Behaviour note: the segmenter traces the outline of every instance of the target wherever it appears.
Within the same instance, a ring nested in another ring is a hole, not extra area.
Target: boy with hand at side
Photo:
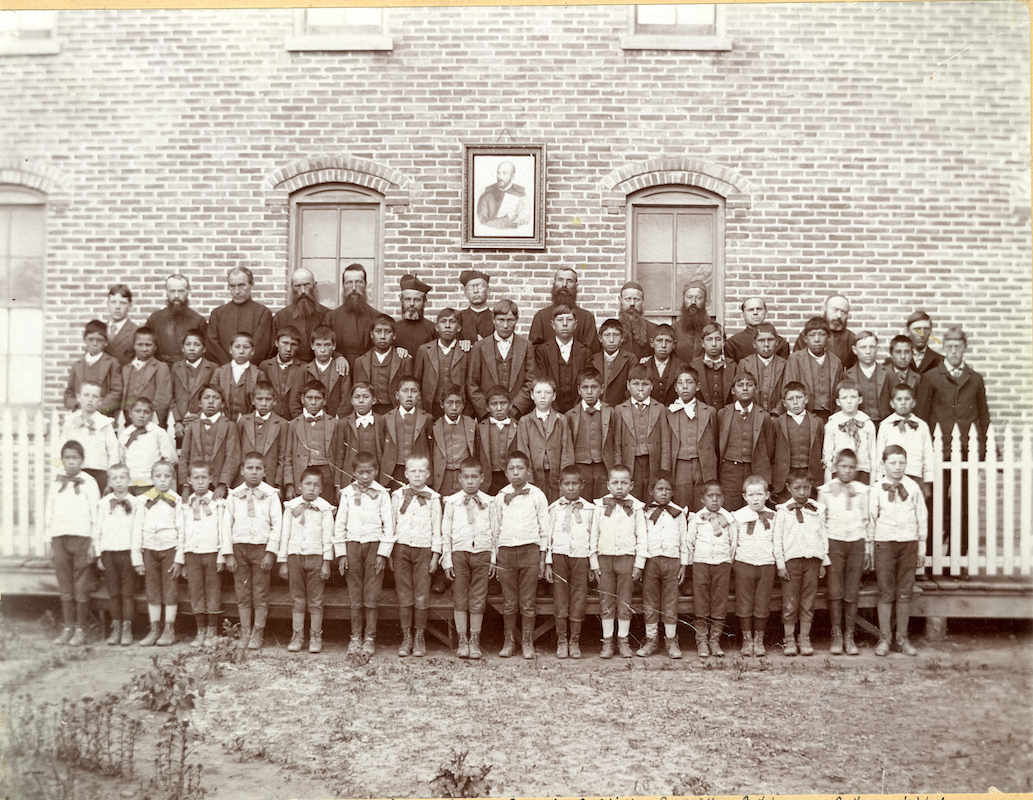
[[[277,558],[278,536],[282,523],[282,507],[277,490],[265,481],[265,460],[261,453],[251,451],[243,457],[240,468],[245,482],[232,491],[227,498],[225,518],[229,534],[224,540],[224,556],[227,570],[234,574],[234,582],[241,628],[240,646],[253,650],[261,650],[268,613],[268,595],[272,568]]]
[[[843,449],[850,449],[856,454],[857,464],[856,479],[864,483],[872,483],[876,465],[875,451],[876,439],[876,429],[870,418],[864,412],[859,410],[861,399],[859,387],[853,380],[843,379],[836,388],[836,404],[840,410],[830,416],[825,428],[823,451],[823,458],[826,482],[831,479],[836,455]]]
[[[287,499],[292,499],[300,494],[300,475],[306,468],[313,467],[320,471],[322,478],[322,497],[333,505],[338,501],[340,489],[340,472],[332,466],[340,462],[336,452],[337,438],[336,429],[337,421],[325,411],[326,390],[323,384],[315,379],[304,385],[302,398],[304,409],[302,414],[297,416],[288,423],[288,427],[283,465],[283,483]]]
[[[891,401],[893,412],[880,423],[875,446],[876,453],[883,453],[887,447],[894,444],[903,447],[907,456],[907,468],[905,474],[921,486],[923,494],[927,501],[932,495],[933,471],[933,444],[928,424],[914,415],[916,400],[914,391],[908,384],[898,384],[893,388]],[[877,471],[879,475],[883,474],[881,463]]]
[[[598,333],[601,349],[592,358],[592,366],[600,373],[603,390],[603,401],[607,406],[616,407],[628,397],[627,385],[629,369],[639,362],[633,353],[621,349],[624,333],[623,325],[616,319],[607,319],[601,325]]]
[[[311,348],[314,356],[312,361],[302,366],[301,374],[297,381],[301,388],[301,392],[306,392],[309,384],[314,381],[322,385],[324,392],[324,401],[327,415],[333,417],[350,413],[349,399],[351,391],[352,375],[347,361],[342,358],[333,359],[337,344],[336,334],[333,329],[325,325],[315,327],[311,335]],[[293,419],[300,415],[304,407],[303,399],[296,391],[294,403],[288,407]],[[323,496],[326,496],[328,489],[324,474]]]
[[[386,485],[401,486],[406,483],[405,466],[409,456],[416,455],[431,458],[431,438],[432,420],[420,406],[421,398],[419,384],[412,375],[406,375],[396,380],[393,390],[396,406],[384,419],[385,434],[381,464],[382,480]]]
[[[102,495],[106,492],[107,472],[108,468],[122,460],[117,437],[114,430],[114,420],[97,411],[102,399],[102,389],[100,385],[91,381],[82,381],[76,398],[80,408],[66,417],[59,441],[75,440],[81,444],[85,453],[82,469],[96,481],[99,490]]]
[[[510,416],[511,403],[508,392],[501,386],[493,386],[485,392],[489,414],[488,418],[477,423],[476,441],[477,453],[485,472],[485,476],[491,478],[486,492],[493,497],[509,482],[506,476],[506,466],[509,455],[516,451],[517,426]]]
[[[577,324],[573,307],[562,302],[552,309],[552,328],[554,336],[538,345],[535,351],[536,374],[540,377],[547,377],[553,380],[556,388],[555,408],[560,414],[564,414],[574,406],[578,396],[576,379],[578,375],[586,366],[590,366],[592,355],[588,348],[574,338]]]
[[[339,474],[339,484],[346,487],[353,479],[356,455],[361,452],[371,452],[376,459],[379,473],[385,434],[383,418],[372,412],[375,402],[374,390],[371,384],[364,382],[357,382],[353,385],[351,394],[352,412],[336,421],[336,457],[342,468]]]
[[[182,442],[186,427],[196,419],[200,412],[200,395],[204,388],[214,380],[217,365],[204,358],[206,350],[205,335],[200,329],[191,329],[184,335],[182,345],[183,360],[175,362],[171,367],[172,387],[172,412],[174,423],[174,436],[176,442]]]
[[[871,538],[868,528],[868,484],[855,480],[857,472],[857,458],[852,450],[842,449],[834,459],[834,478],[818,489],[818,501],[826,507],[827,518],[829,567],[826,572],[829,613],[832,630],[831,655],[858,655],[858,650],[853,639],[862,571],[873,569],[874,563],[868,556],[866,543]]]
[[[371,325],[370,336],[373,345],[371,349],[356,358],[354,368],[354,381],[370,383],[373,387],[376,401],[372,411],[379,415],[387,415],[392,411],[396,382],[403,377],[412,376],[414,370],[413,359],[409,356],[399,357],[395,343],[395,322],[391,317],[382,314],[374,319]]]
[[[310,619],[309,653],[321,653],[324,584],[330,577],[334,553],[333,540],[334,522],[333,507],[320,496],[322,475],[318,469],[306,468],[300,475],[300,495],[284,503],[281,525],[276,535],[280,578],[288,581],[292,604],[292,636],[287,648],[289,652],[299,652],[303,646],[305,614],[307,609]]]
[[[296,358],[302,337],[295,326],[287,325],[279,329],[275,343],[276,355],[262,362],[259,366],[260,371],[273,388],[274,394],[273,412],[286,421],[292,420],[301,406],[300,395],[303,384],[305,365]]]
[[[768,414],[754,402],[756,379],[747,371],[740,371],[735,380],[733,391],[736,398],[734,404],[718,410],[718,451],[719,455],[718,476],[729,510],[738,510],[744,504],[741,488],[746,477],[751,474],[761,475],[766,480],[771,480],[775,441],[775,429]]]
[[[620,424],[616,433],[614,461],[618,464],[626,465],[631,472],[635,495],[640,500],[646,499],[652,473],[661,469],[669,471],[671,466],[671,438],[666,408],[651,398],[652,384],[647,368],[641,364],[636,364],[628,372],[628,388],[629,398],[617,407]]]
[[[131,423],[118,434],[121,461],[128,467],[130,475],[130,491],[134,496],[144,493],[151,487],[150,476],[152,466],[160,459],[175,463],[177,456],[172,434],[158,426],[153,420],[153,404],[147,397],[141,397],[134,402],[130,414]]]
[[[810,318],[805,324],[803,334],[806,347],[791,354],[787,361],[785,376],[786,383],[795,382],[802,383],[808,396],[808,410],[821,420],[822,424],[826,423],[834,410],[835,388],[842,379],[843,367],[838,357],[827,348],[831,330],[827,321],[822,315]]]
[[[725,338],[723,328],[716,323],[707,323],[700,332],[704,355],[692,361],[691,365],[698,375],[700,396],[706,404],[717,410],[732,402],[733,387],[736,373],[736,365],[724,355]]]
[[[191,647],[213,646],[218,636],[218,619],[222,612],[221,574],[225,560],[227,531],[224,523],[225,501],[216,499],[210,489],[211,476],[208,466],[204,461],[194,461],[189,466],[189,480],[192,491],[190,499],[184,502],[175,563],[173,567],[173,577],[186,576],[190,594],[191,608],[197,628],[195,639],[191,643]]]
[[[460,330],[460,318],[454,308],[444,308],[438,314],[435,330],[438,338],[422,344],[415,355],[414,374],[420,385],[425,408],[435,420],[444,414],[445,395],[453,386],[466,387],[469,355],[457,341]],[[460,390],[464,407],[466,403],[465,388]]]
[[[111,646],[119,645],[128,646],[133,643],[132,622],[135,611],[135,586],[136,570],[143,571],[142,552],[133,550],[133,530],[142,506],[130,492],[130,470],[125,464],[119,463],[108,470],[108,482],[112,495],[101,499],[98,509],[95,547],[99,555],[109,596],[109,609],[112,621],[112,631],[106,643]]]
[[[237,422],[237,427],[241,452],[261,452],[265,459],[266,471],[270,483],[278,489],[283,489],[283,475],[288,429],[288,423],[274,411],[275,402],[275,391],[272,385],[264,379],[255,384],[252,399],[253,411],[243,415]]]
[[[757,383],[755,401],[774,418],[784,412],[782,400],[786,359],[776,352],[779,346],[784,343],[771,323],[763,322],[755,328],[754,352],[742,358],[737,365],[737,371],[747,371],[755,377]]]
[[[557,633],[557,658],[582,658],[579,640],[586,609],[589,577],[590,533],[595,509],[590,501],[582,499],[583,479],[578,466],[568,466],[561,471],[560,480],[561,497],[549,506],[549,540],[546,551],[545,578],[553,586],[555,625]],[[569,643],[567,636],[569,618]]]
[[[633,581],[638,578],[641,570],[635,567],[636,557],[644,558],[646,551],[646,527],[643,502],[631,496],[634,485],[631,469],[620,464],[610,470],[608,481],[609,493],[595,502],[590,532],[590,566],[599,587],[603,637],[601,658],[608,659],[613,657],[614,620],[616,616],[619,654],[623,658],[630,658],[634,655],[629,643]],[[634,371],[630,383],[634,383]]]
[[[819,578],[823,577],[829,564],[827,527],[825,506],[810,500],[812,484],[807,470],[793,469],[787,478],[791,499],[776,508],[773,538],[776,566],[782,583],[782,618],[784,630],[784,652],[786,656],[814,655],[809,636],[812,620]],[[800,623],[799,650],[795,638],[796,621]]]
[[[384,569],[391,554],[394,535],[390,492],[374,480],[379,470],[373,453],[361,452],[355,455],[353,481],[343,491],[334,526],[334,548],[340,574],[347,577],[351,622],[350,641],[347,654],[371,656],[375,653],[375,640],[378,617],[378,608]]]
[[[465,403],[465,394],[461,387],[454,385],[446,388],[441,394],[443,398],[443,415],[432,424],[431,437],[433,444],[433,461],[434,467],[430,485],[444,497],[455,493],[460,488],[459,477],[460,464],[476,453],[476,422],[470,417],[461,414]]]
[[[682,366],[675,377],[676,400],[669,405],[667,418],[671,433],[671,457],[674,464],[674,501],[688,511],[697,511],[700,506],[700,490],[704,482],[717,479],[717,412],[697,397],[698,385],[698,376],[692,367]]]
[[[681,653],[678,643],[677,624],[679,585],[684,582],[686,568],[689,562],[686,527],[687,511],[671,502],[674,492],[674,478],[669,472],[660,471],[653,476],[650,491],[653,500],[644,510],[646,532],[644,553],[636,556],[635,566],[642,571],[642,592],[646,631],[646,640],[636,655],[647,658],[656,651],[659,643],[659,621],[663,621],[668,655],[673,659],[681,659]]]
[[[57,475],[49,487],[45,512],[45,528],[62,602],[63,626],[61,634],[54,640],[54,644],[80,646],[86,643],[85,628],[89,618],[89,564],[94,558],[93,539],[96,527],[100,495],[95,479],[83,471],[84,449],[76,440],[67,440],[61,447],[62,472]]]
[[[169,646],[175,643],[175,621],[178,610],[178,586],[174,572],[182,523],[183,506],[181,497],[172,490],[175,484],[175,469],[172,463],[160,460],[152,467],[151,478],[153,488],[138,500],[143,506],[143,511],[137,516],[133,533],[132,550],[141,552],[150,623],[150,633],[140,642],[140,646]],[[163,606],[165,617],[164,630],[161,625]]]
[[[585,498],[592,501],[606,494],[607,471],[614,465],[614,436],[616,421],[613,409],[601,402],[603,390],[602,377],[594,367],[587,367],[577,375],[577,385],[580,401],[565,414],[571,436],[574,464],[579,468],[583,482],[582,491]]]
[[[909,337],[902,334],[894,337],[890,343],[889,357],[885,363],[890,370],[890,382],[892,386],[901,383],[905,383],[910,386],[917,395],[917,389],[920,377],[919,373],[913,369],[913,359],[914,347]]]
[[[486,389],[498,385],[502,386],[512,402],[507,416],[516,419],[529,412],[532,407],[530,394],[536,369],[533,350],[529,339],[515,333],[519,310],[516,304],[508,299],[503,299],[496,304],[492,312],[495,331],[493,335],[477,342],[470,351],[468,396],[478,418],[482,418],[488,414]]]
[[[674,355],[676,341],[674,329],[668,323],[656,326],[650,343],[654,354],[641,359],[639,363],[647,367],[652,384],[651,397],[658,403],[664,406],[671,404],[676,398],[676,389],[675,384],[678,372],[686,365]]]
[[[254,347],[252,334],[238,331],[233,337],[230,349],[230,361],[216,369],[213,383],[220,386],[225,398],[225,413],[231,422],[236,423],[243,415],[252,412],[252,398],[255,386],[261,378],[258,367],[253,365],[251,360],[254,355]]]
[[[554,380],[548,377],[538,377],[533,381],[532,396],[534,411],[523,416],[517,424],[516,448],[520,451],[531,455],[532,482],[544,492],[550,503],[559,497],[560,471],[573,463],[573,445],[566,418],[552,408],[556,397],[556,386]]]
[[[512,657],[516,647],[515,634],[518,609],[522,619],[522,656],[531,660],[535,655],[533,636],[536,613],[535,599],[538,580],[544,576],[549,533],[548,503],[543,492],[529,483],[531,462],[526,454],[516,451],[506,461],[507,486],[503,487],[496,496],[491,507],[492,554],[488,577],[498,577],[503,593],[504,643],[500,658]]]
[[[184,498],[189,498],[191,488],[188,480],[190,463],[199,460],[209,464],[214,490],[215,499],[224,499],[234,482],[241,464],[238,429],[223,413],[225,399],[221,389],[214,384],[204,388],[201,394],[199,417],[187,426],[179,458],[181,493]]]
[[[425,456],[412,455],[407,458],[405,468],[407,484],[392,492],[392,511],[394,530],[391,560],[395,581],[403,639],[398,651],[399,657],[426,655],[425,630],[427,624],[431,576],[437,568],[441,552],[441,496],[426,485],[430,475],[430,460]],[[415,620],[415,637],[411,630]]]
[[[893,638],[894,610],[896,614],[896,648],[905,655],[916,656],[918,651],[909,643],[908,632],[911,598],[917,569],[924,567],[927,524],[927,509],[918,484],[906,475],[907,455],[903,447],[890,444],[883,453],[883,471],[886,476],[871,487],[868,510],[872,535],[867,555],[874,558],[878,587],[878,616],[880,636],[875,652],[877,656],[889,655]]]
[[[865,330],[859,332],[855,342],[851,349],[858,361],[844,372],[844,378],[854,381],[858,386],[860,397],[860,410],[868,415],[876,427],[891,412],[890,403],[890,391],[894,383],[888,368],[876,361],[879,340],[875,333]]]
[[[786,413],[774,419],[775,435],[775,445],[771,487],[771,493],[776,503],[786,502],[790,496],[786,483],[786,479],[791,469],[803,469],[809,473],[813,487],[822,484],[823,470],[824,424],[807,410],[808,400],[806,388],[800,382],[787,382],[783,388],[783,401]]]
[[[107,328],[104,323],[98,320],[92,320],[85,325],[83,336],[86,347],[86,353],[71,365],[63,398],[65,409],[74,410],[79,407],[77,395],[81,384],[88,381],[99,386],[101,391],[101,398],[97,407],[101,413],[113,419],[116,417],[122,396],[122,371],[119,362],[113,357],[104,352],[108,342]]]
[[[688,520],[686,533],[688,561],[692,566],[693,593],[697,649],[701,658],[725,656],[720,642],[725,622],[731,570],[737,543],[737,527],[734,516],[723,507],[724,499],[721,482],[711,481],[704,484],[702,490],[702,509]]]
[[[442,523],[442,548],[441,565],[448,579],[452,581],[453,615],[459,638],[457,658],[481,659],[482,655],[479,641],[486,605],[492,547],[490,516],[491,497],[480,490],[484,475],[483,465],[478,459],[471,457],[461,462],[459,478],[461,490],[445,499]],[[469,637],[466,629],[469,621]]]
[[[139,397],[144,396],[152,401],[156,421],[162,428],[166,426],[169,409],[172,401],[172,386],[171,373],[167,364],[157,360],[154,355],[157,349],[157,338],[153,329],[143,326],[134,331],[134,359],[122,368],[123,390],[121,406],[124,417],[124,421],[128,422],[131,405]]]
[[[771,596],[776,572],[773,538],[773,522],[775,513],[766,507],[769,496],[767,481],[761,476],[751,475],[744,480],[743,495],[747,505],[733,513],[737,527],[737,541],[732,571],[734,580],[736,611],[743,637],[741,656],[765,657],[766,653],[763,640],[770,609]]]

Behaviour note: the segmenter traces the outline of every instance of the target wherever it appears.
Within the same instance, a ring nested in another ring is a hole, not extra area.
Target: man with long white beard
[[[400,279],[402,318],[396,322],[395,344],[414,356],[420,346],[436,338],[436,326],[424,317],[424,310],[430,286],[408,273]]]
[[[573,309],[576,322],[576,326],[574,339],[587,347],[590,353],[598,352],[600,348],[595,320],[593,314],[577,305],[578,283],[578,274],[573,268],[562,268],[555,271],[551,293],[551,304],[535,314],[530,327],[529,338],[535,348],[554,337],[552,326],[552,320],[555,308],[559,305],[567,305]]]
[[[619,295],[619,309],[618,318],[624,329],[622,348],[631,352],[641,359],[652,355],[651,341],[657,325],[644,318],[644,290],[640,284],[628,281],[622,286]]]
[[[702,282],[694,281],[688,283],[683,287],[682,306],[674,325],[676,336],[675,356],[686,364],[691,364],[693,360],[703,356],[701,334],[703,327],[713,321],[707,310],[708,295],[706,287]]]
[[[291,277],[291,292],[290,301],[286,307],[276,312],[273,317],[274,341],[279,337],[280,330],[287,326],[295,327],[302,337],[295,358],[299,361],[308,363],[314,358],[310,343],[311,332],[323,322],[329,310],[319,302],[317,285],[313,275],[308,269],[302,268],[295,271]]]
[[[170,364],[183,360],[182,342],[186,332],[196,328],[205,333],[207,326],[204,317],[189,307],[190,284],[187,278],[181,274],[174,274],[166,278],[167,307],[151,314],[144,326],[155,330],[157,347],[155,357],[160,361]]]

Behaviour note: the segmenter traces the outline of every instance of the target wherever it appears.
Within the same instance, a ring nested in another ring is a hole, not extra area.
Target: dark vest
[[[790,456],[790,468],[800,468],[809,469],[810,463],[810,427],[813,422],[810,417],[805,417],[803,423],[799,425],[792,418],[787,415],[787,427]]]

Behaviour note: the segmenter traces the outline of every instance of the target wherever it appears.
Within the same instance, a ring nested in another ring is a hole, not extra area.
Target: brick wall
[[[995,421],[1032,421],[1029,14],[1019,2],[903,3],[728,6],[729,52],[623,51],[619,44],[629,20],[626,7],[391,8],[392,51],[379,53],[289,53],[283,44],[292,31],[292,11],[61,11],[61,55],[0,58],[0,181],[36,184],[49,194],[46,398],[55,402],[85,319],[102,314],[107,283],[127,280],[137,293],[135,320],[164,304],[161,278],[176,269],[194,281],[193,306],[205,313],[225,301],[225,269],[240,262],[256,271],[258,301],[281,307],[288,268],[288,211],[281,171],[302,163],[373,164],[389,188],[385,216],[386,310],[397,314],[396,277],[414,270],[434,287],[429,306],[463,305],[457,272],[472,265],[494,273],[494,296],[511,295],[531,316],[558,265],[582,269],[581,297],[599,320],[611,314],[627,266],[623,187],[678,180],[727,189],[725,315],[731,331],[740,329],[738,303],[745,294],[766,294],[776,326],[791,336],[834,289],[852,297],[852,328],[873,327],[886,345],[912,308],[927,308],[942,333],[948,323],[962,323],[970,335],[970,362],[986,376]],[[547,248],[544,252],[461,251],[462,142],[537,141],[548,145]]]

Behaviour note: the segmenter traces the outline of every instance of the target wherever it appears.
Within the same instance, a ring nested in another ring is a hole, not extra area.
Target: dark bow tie
[[[663,512],[666,511],[673,519],[677,519],[681,512],[672,507],[670,503],[664,504],[654,503],[649,504],[646,510],[652,512],[649,517],[654,524],[658,521]]]
[[[196,521],[200,521],[201,517],[201,509],[204,508],[205,514],[207,516],[211,516],[212,512],[210,506],[210,499],[206,497],[203,498],[195,494],[191,499],[191,504],[193,511],[193,519]]]
[[[906,432],[908,427],[916,431],[919,427],[918,423],[912,419],[898,419],[893,421],[893,424],[902,432]]]
[[[132,514],[132,506],[130,501],[128,498],[124,499],[120,499],[113,497],[110,500],[110,511],[114,511],[117,507],[122,507],[126,515]]]
[[[523,495],[529,496],[529,487],[525,485],[522,489],[503,495],[504,503],[508,506],[514,498]]]
[[[405,514],[410,504],[415,497],[420,506],[426,506],[427,502],[431,497],[429,492],[425,490],[417,491],[408,486],[403,489],[403,495],[404,499],[400,509],[400,513]]]
[[[765,530],[769,530],[771,528],[771,524],[774,514],[775,513],[768,509],[763,509],[757,513],[756,511],[759,520]],[[747,525],[746,535],[753,535],[755,528],[755,526],[758,520],[751,520]]]
[[[160,501],[166,502],[169,506],[174,508],[176,504],[176,498],[169,493],[154,489],[147,493],[150,498],[146,503],[146,507],[149,509],[151,508]]]
[[[585,409],[585,413],[590,416],[594,415],[599,409],[594,406],[587,406]]]
[[[898,496],[901,502],[908,499],[908,493],[901,483],[883,483],[883,488],[887,493],[887,498],[889,502],[894,502]]]
[[[469,525],[475,524],[475,513],[472,506],[475,506],[483,512],[485,508],[485,504],[477,494],[466,493],[463,499],[463,504],[466,510],[467,521]]]
[[[144,433],[146,432],[146,427],[134,427],[131,431],[126,441],[125,446],[127,448],[132,445],[132,443]]]
[[[838,425],[839,429],[854,438],[855,442],[859,440],[859,432],[863,426],[862,422],[854,418],[848,419]]]
[[[604,497],[603,503],[606,510],[604,516],[610,517],[617,506],[623,508],[628,517],[632,516],[633,510],[633,504],[630,499],[618,500],[613,497]]]
[[[300,522],[303,526],[305,522],[304,515],[306,510],[318,511],[318,507],[313,503],[306,501],[292,509],[291,513],[294,518],[300,518]]]
[[[82,477],[78,475],[74,476],[64,474],[57,477],[62,486],[58,489],[58,493],[63,492],[69,484],[73,485],[75,494],[80,495],[80,488],[84,481]]]
[[[371,499],[376,500],[379,498],[379,492],[371,486],[365,489],[358,488],[355,498],[355,506],[361,506],[362,495],[368,495]]]
[[[717,526],[715,532],[717,536],[721,536],[724,530],[730,525],[723,515],[718,512],[713,512],[706,510],[699,512],[702,519]]]
[[[805,509],[816,512],[818,507],[811,501],[809,499],[807,502],[801,505],[795,501],[789,501],[786,506],[787,510],[794,511],[799,524],[804,522],[803,510]]]
[[[571,514],[575,521],[579,524],[583,524],[583,519],[581,513],[582,503],[582,499],[570,500],[562,497],[559,502],[560,506],[565,508],[567,512]]]

